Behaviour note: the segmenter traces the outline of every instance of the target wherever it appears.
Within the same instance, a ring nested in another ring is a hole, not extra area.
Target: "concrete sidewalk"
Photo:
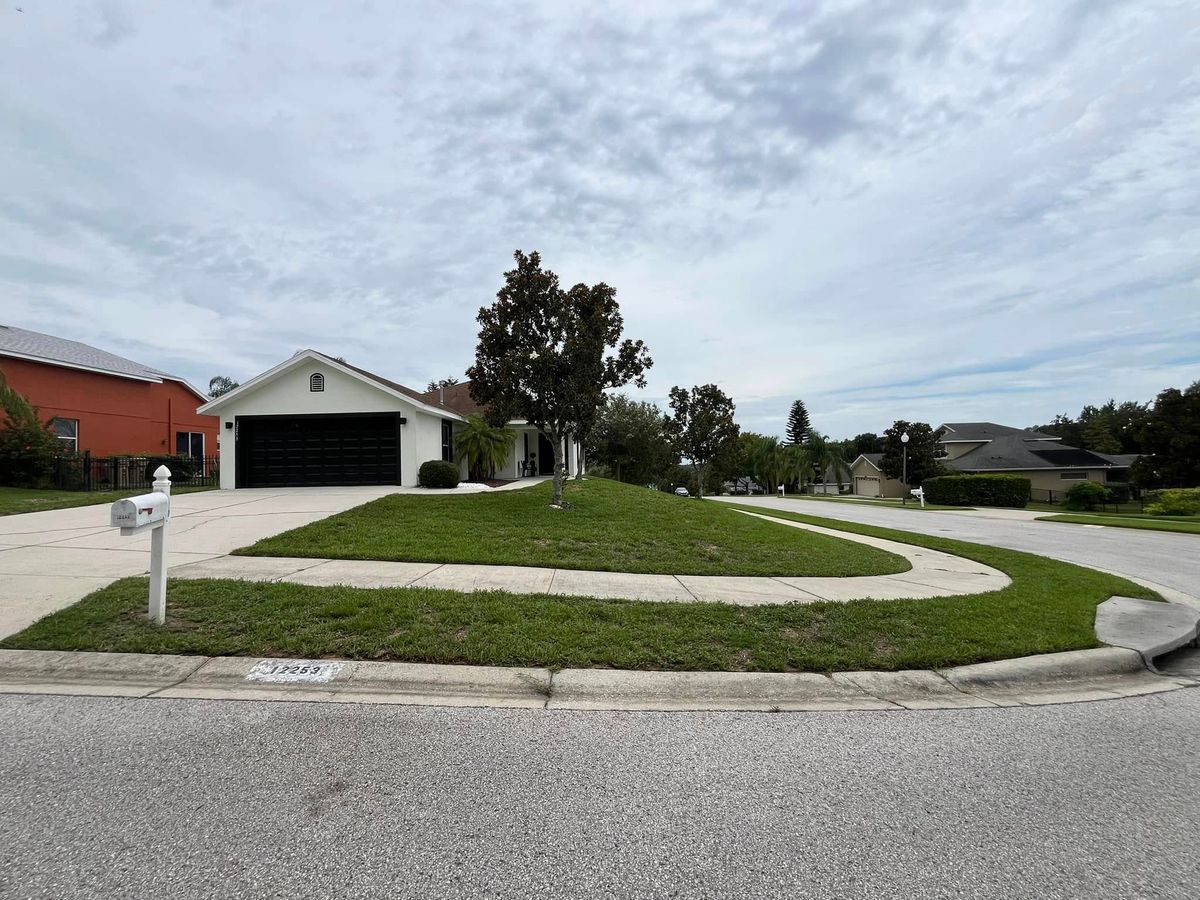
[[[1011,583],[1006,574],[984,564],[923,547],[771,518],[771,522],[862,543],[903,557],[912,565],[909,571],[892,575],[845,577],[773,577],[640,574],[538,567],[302,558],[225,556],[180,564],[171,569],[172,578],[233,578],[254,581],[277,581],[313,585],[344,585],[367,588],[392,587],[428,587],[468,592],[488,590],[663,602],[720,602],[743,606],[773,605],[828,601],[916,599],[983,593],[1002,589]]]

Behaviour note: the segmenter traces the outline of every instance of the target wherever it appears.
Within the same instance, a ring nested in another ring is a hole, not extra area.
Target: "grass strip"
[[[837,576],[895,574],[912,568],[903,557],[860,544],[751,519],[721,505],[682,498],[605,479],[593,478],[566,483],[567,509],[550,508],[551,485],[547,482],[519,490],[443,496],[400,494],[386,496],[329,518],[276,535],[235,552],[241,555],[510,565],[658,574],[790,576]]]
[[[118,582],[0,642],[6,648],[317,658],[321,657],[518,666],[585,667],[662,670],[801,671],[889,670],[931,668],[1099,646],[1093,631],[1095,605],[1115,594],[1151,598],[1157,595],[1124,579],[1028,553],[783,512],[774,516],[930,547],[977,560],[1007,572],[1013,583],[1000,591],[963,597],[746,607],[723,604],[646,603],[496,592],[466,593],[428,589],[366,589],[220,580],[171,581],[166,627],[151,626],[145,615],[146,579],[132,578]]]

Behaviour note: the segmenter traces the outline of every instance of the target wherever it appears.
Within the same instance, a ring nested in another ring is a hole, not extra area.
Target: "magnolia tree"
[[[632,383],[642,388],[652,361],[642,340],[622,340],[623,321],[613,288],[603,283],[593,285],[577,284],[569,290],[561,290],[556,274],[542,267],[539,253],[525,254],[518,250],[514,255],[517,267],[505,274],[505,282],[492,306],[479,309],[478,321],[481,325],[474,364],[467,372],[474,400],[504,415],[524,418],[547,434],[554,457],[552,506],[561,506],[565,467],[561,452],[568,435],[585,440],[604,401],[604,390]]]
[[[707,467],[712,461],[732,451],[738,439],[739,428],[733,421],[735,407],[732,400],[714,384],[693,387],[689,390],[677,386],[670,389],[669,398],[673,414],[665,419],[664,426],[667,434],[680,455],[690,460],[696,471],[699,487],[698,492],[702,497]]]

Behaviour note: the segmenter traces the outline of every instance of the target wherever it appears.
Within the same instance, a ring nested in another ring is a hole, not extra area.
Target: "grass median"
[[[1200,534],[1200,517],[1163,517],[1141,516],[1106,516],[1099,514],[1063,514],[1037,518],[1037,521],[1053,522],[1084,525],[1191,534]]]
[[[748,518],[717,504],[700,502],[600,478],[590,478],[565,484],[566,509],[550,508],[551,485],[547,482],[519,490],[449,496],[398,494],[385,497],[303,527],[287,531],[237,551],[238,555],[513,565],[656,574],[794,576],[838,576],[892,574],[910,570],[905,558],[867,546]]]
[[[364,589],[218,580],[171,581],[166,626],[159,628],[147,622],[145,578],[122,580],[0,642],[4,648],[111,651],[278,657],[375,659],[445,663],[670,670],[785,671],[891,670],[938,667],[1098,646],[1093,629],[1095,606],[1113,594],[1151,598],[1156,595],[1123,579],[1027,553],[783,512],[770,512],[775,516],[931,547],[995,566],[1012,577],[1012,585],[988,594],[930,599],[744,607],[721,604],[647,603],[496,592],[466,593],[427,589]]]

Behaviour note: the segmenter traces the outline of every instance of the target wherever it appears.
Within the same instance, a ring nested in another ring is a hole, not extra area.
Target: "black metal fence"
[[[1117,513],[1144,512],[1146,501],[1145,495],[1136,489],[1125,485],[1110,485],[1111,500],[1096,503],[1096,508],[1106,512]],[[1030,488],[1030,500],[1034,502],[1053,505],[1065,504],[1068,491]]]
[[[219,457],[163,456],[125,456],[95,457],[86,453],[60,456],[55,460],[54,485],[59,490],[84,491],[105,491],[149,489],[154,477],[153,473],[160,465],[166,465],[171,472],[171,485],[198,487],[219,485]]]

